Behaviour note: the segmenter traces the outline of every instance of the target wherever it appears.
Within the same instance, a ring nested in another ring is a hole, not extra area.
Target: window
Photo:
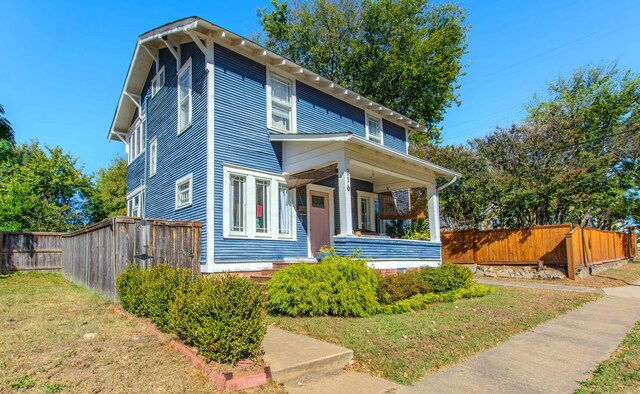
[[[132,195],[127,201],[127,215],[133,217],[141,217],[142,215],[143,195],[141,191],[137,191],[136,193]]]
[[[192,203],[192,174],[190,174],[176,181],[175,198],[175,208],[176,210],[184,208],[190,206]]]
[[[139,118],[132,126],[128,138],[128,162],[130,163],[138,157],[144,152],[145,148],[146,140],[145,123],[143,119]]]
[[[191,58],[181,68],[178,74],[178,134],[182,133],[191,125],[192,115],[192,77]]]
[[[244,234],[246,227],[245,219],[246,215],[245,213],[246,209],[245,202],[246,186],[246,177],[238,175],[231,175],[230,180],[230,199],[231,203],[230,218],[230,231],[237,234]]]
[[[153,98],[164,85],[165,83],[165,70],[163,66],[157,73],[155,77],[152,79],[151,84],[151,92]]]
[[[150,150],[149,155],[149,176],[152,177],[156,175],[157,167],[157,140],[154,138],[150,144],[149,146]]]
[[[294,81],[283,77],[272,72],[268,72],[268,114],[268,127],[281,131],[288,132],[293,132],[295,129],[294,125],[295,121],[295,85]]]
[[[376,194],[362,191],[357,191],[358,211],[358,226],[360,230],[366,230],[375,232],[381,234],[385,234],[385,224],[384,220],[380,219],[380,205],[378,197]]]
[[[231,237],[279,239],[295,239],[295,211],[293,205],[293,190],[289,190],[287,185],[282,176],[244,169],[225,165],[224,170],[224,198],[223,205],[224,237]]]
[[[381,120],[382,119],[367,115],[366,118],[366,135],[368,140],[382,144],[383,139],[382,134],[382,124]]]

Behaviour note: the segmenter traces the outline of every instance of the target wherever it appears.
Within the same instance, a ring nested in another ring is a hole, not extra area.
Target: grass
[[[508,278],[486,278],[493,280],[499,280],[516,281],[562,285],[581,287],[599,288],[616,287],[621,287],[640,280],[640,260],[635,260],[635,262],[630,262],[618,268],[611,268],[596,274],[587,277],[583,279],[571,280],[566,279],[558,280],[535,280]]]
[[[357,369],[404,384],[414,382],[439,369],[462,360],[485,349],[490,348],[516,334],[532,328],[541,323],[599,297],[594,294],[557,292],[544,290],[498,287],[495,293],[483,298],[462,300],[452,303],[435,304],[426,310],[398,315],[378,315],[367,318],[348,318],[326,317],[303,318],[269,317],[270,322],[282,328],[347,347],[353,350]]]
[[[200,373],[167,343],[148,333],[140,324],[129,321],[113,312],[110,302],[85,289],[70,283],[58,274],[15,274],[0,276],[0,392],[29,390],[35,393],[86,392],[178,392],[200,393],[219,391],[212,381]],[[96,337],[89,340],[82,338],[86,333],[97,333]],[[274,387],[255,389],[259,392],[273,392]]]
[[[611,358],[600,365],[589,379],[580,383],[580,388],[575,392],[579,394],[623,392],[624,393],[636,393],[640,392],[640,322],[638,322],[634,328],[625,338],[616,351],[612,354]]]

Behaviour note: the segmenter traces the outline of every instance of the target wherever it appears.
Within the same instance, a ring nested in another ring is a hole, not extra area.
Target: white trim
[[[291,232],[287,235],[279,235],[279,183],[287,184],[286,180],[282,175],[261,171],[253,170],[238,166],[224,163],[223,168],[223,238],[228,239],[261,239],[281,241],[297,241],[297,224],[295,206],[295,197],[294,190],[290,189],[289,193],[291,204],[289,208],[291,220]],[[230,191],[230,178],[233,175],[245,177],[244,199],[245,211],[245,228],[243,232],[231,232],[230,214],[231,210]],[[265,180],[269,182],[268,191],[267,217],[268,221],[268,233],[257,233],[255,224],[256,210],[255,197],[256,191],[255,186],[257,180]]]
[[[408,128],[405,128],[405,154],[409,155],[409,145],[410,147],[409,137],[410,133]]]
[[[295,77],[289,76],[282,72],[276,70],[271,66],[266,66],[266,96],[267,128],[274,131],[282,133],[297,133],[297,104],[296,81]],[[291,87],[290,96],[290,117],[289,121],[290,125],[290,130],[286,130],[272,126],[272,100],[271,96],[272,84],[272,74],[274,74],[280,78],[290,82]]]
[[[335,230],[335,215],[334,208],[335,188],[314,184],[306,184],[306,202],[307,212],[306,217],[307,239],[308,258],[314,258],[311,251],[311,222],[310,218],[311,202],[311,191],[315,191],[328,194],[329,212],[329,225],[330,247],[335,246],[333,241]]]
[[[215,269],[215,167],[215,134],[214,130],[215,120],[215,75],[214,60],[215,56],[214,49],[214,44],[212,39],[207,39],[206,45],[209,55],[206,62],[205,67],[207,74],[207,159],[207,175],[206,198],[206,224],[207,240],[206,249],[207,253],[206,260],[206,265],[202,270],[206,272],[210,272]]]
[[[273,262],[250,262],[248,263],[218,263],[214,265],[212,271],[206,271],[209,272],[213,272],[217,273],[230,272],[256,271],[260,271],[263,269],[273,269]]]
[[[128,193],[126,197],[127,200],[131,198],[133,195],[141,193],[143,189],[143,187],[144,186],[140,185]]]
[[[340,228],[340,235],[353,235],[352,210],[351,176],[350,175],[350,160],[343,158],[338,163],[338,189]]]
[[[384,139],[383,120],[380,116],[373,114],[368,111],[365,111],[365,133],[366,139],[374,143],[384,146]],[[378,122],[379,126],[380,138],[380,142],[371,139],[369,127],[369,121],[370,119]]]
[[[377,194],[364,191],[357,190],[356,193],[357,215],[357,219],[358,227],[360,227],[361,220],[362,216],[361,208],[360,199],[363,198],[369,199],[370,203],[370,209],[369,218],[370,222],[374,229],[365,229],[371,231],[376,231],[375,226],[376,228],[375,213],[375,200],[379,200],[378,196]]]
[[[183,65],[179,70],[177,74],[177,102],[178,106],[177,111],[177,135],[180,135],[186,131],[190,127],[192,123],[193,113],[193,81],[192,76],[193,72],[192,65],[192,60],[190,57]],[[180,82],[182,75],[188,70],[189,76],[189,99],[189,117],[188,121],[184,127],[181,127],[182,119],[181,111]]]
[[[184,176],[175,181],[175,210],[180,210],[191,206],[193,201],[193,173]],[[190,183],[189,184],[189,199],[188,203],[185,203],[181,205],[179,204],[178,193],[178,186],[186,182]]]
[[[157,174],[158,146],[157,141],[157,137],[154,137],[149,144],[149,178],[153,177]]]
[[[367,265],[372,268],[377,269],[388,269],[409,268],[432,267],[437,267],[441,265],[441,260],[434,259],[416,260],[385,260],[383,259],[379,260],[375,260],[367,259]]]
[[[163,66],[158,70],[157,70],[156,74],[154,77],[151,81],[151,97],[153,98],[165,85],[166,80],[165,67]],[[162,76],[161,80],[161,85],[156,85],[156,81]]]
[[[128,164],[129,165],[139,157],[143,155],[146,151],[146,125],[144,121],[144,115],[141,111],[137,118],[130,127],[126,137],[126,148]],[[145,142],[140,149],[140,143],[141,139]],[[131,142],[131,138],[133,138],[133,142]],[[132,156],[132,152],[135,153]]]
[[[145,202],[144,199],[143,186],[141,185],[128,194],[126,200],[127,205],[126,206],[126,212],[127,216],[134,216],[132,213],[131,204],[134,198],[138,197],[138,215],[135,215],[135,217],[142,217]]]

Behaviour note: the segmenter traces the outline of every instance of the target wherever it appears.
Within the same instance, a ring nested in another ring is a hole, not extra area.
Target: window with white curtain
[[[282,176],[229,166],[224,166],[224,198],[223,203],[224,237],[281,239],[289,240],[295,238],[295,213],[293,205],[294,190],[289,190]]]
[[[368,139],[374,142],[382,144],[383,143],[382,124],[381,119],[367,114],[366,119],[366,135]]]
[[[193,178],[192,173],[181,178],[176,181],[175,192],[175,210],[185,208],[192,205],[192,180]]]

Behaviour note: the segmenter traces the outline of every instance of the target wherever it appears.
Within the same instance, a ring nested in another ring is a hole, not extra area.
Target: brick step
[[[280,269],[262,269],[260,273],[261,276],[272,276]]]
[[[272,276],[255,275],[251,275],[250,277],[249,275],[249,279],[259,284],[263,284],[269,281],[272,277]]]

